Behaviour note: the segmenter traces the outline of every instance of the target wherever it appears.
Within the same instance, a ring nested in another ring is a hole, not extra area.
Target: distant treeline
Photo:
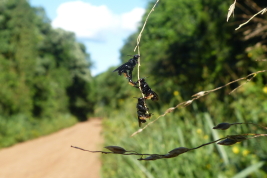
[[[9,0],[0,2],[0,82],[1,86],[0,93],[0,143],[2,142],[1,138],[4,139],[12,134],[21,137],[20,130],[10,133],[11,127],[14,127],[18,121],[24,120],[25,128],[29,127],[29,131],[33,127],[36,131],[36,136],[40,135],[38,127],[43,120],[56,120],[65,116],[74,117],[81,121],[87,120],[88,115],[94,111],[95,95],[91,73],[89,69],[91,65],[90,57],[87,53],[84,45],[77,42],[73,33],[58,29],[52,28],[50,22],[42,8],[35,8],[30,6],[27,0]],[[21,141],[28,139],[24,137],[16,140]],[[0,145],[10,145],[14,140],[8,143]],[[10,124],[13,120],[14,124],[10,126]],[[62,126],[66,125],[63,120]],[[30,138],[34,136],[27,136]]]

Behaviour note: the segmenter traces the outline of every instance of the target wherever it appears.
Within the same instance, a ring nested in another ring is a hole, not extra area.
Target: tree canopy
[[[56,120],[63,115],[71,115],[82,121],[87,120],[89,114],[93,112],[95,100],[94,95],[95,91],[90,69],[91,64],[90,55],[86,53],[86,50],[84,45],[76,41],[74,33],[65,31],[61,29],[55,29],[50,25],[50,21],[42,8],[35,8],[30,6],[27,0],[11,0],[7,1],[1,1],[0,6],[0,64],[0,80],[1,84],[0,97],[0,115],[2,119],[10,121],[17,115],[23,115],[30,122],[33,120],[52,119]]]
[[[237,1],[234,18],[226,22],[227,14],[229,7],[234,1],[205,0],[164,0],[159,2],[149,18],[142,34],[140,46],[141,55],[140,78],[145,77],[151,88],[158,93],[160,99],[158,103],[148,101],[149,113],[153,113],[151,120],[147,119],[148,124],[140,129],[138,125],[136,110],[136,100],[131,97],[141,97],[127,83],[125,78],[123,83],[119,82],[123,77],[113,82],[113,88],[118,88],[103,94],[111,100],[120,101],[124,103],[107,113],[105,136],[107,145],[113,145],[117,152],[106,147],[110,151],[117,154],[124,149],[139,153],[145,153],[147,155],[131,157],[127,156],[115,157],[104,155],[104,176],[133,177],[199,177],[261,177],[266,175],[266,143],[265,136],[258,140],[250,139],[232,146],[207,145],[206,143],[227,136],[248,133],[264,133],[267,121],[266,116],[267,107],[266,98],[267,91],[266,82],[266,71],[258,74],[253,73],[265,69],[264,61],[254,61],[266,58],[266,13],[257,17],[239,30],[235,31],[237,27],[259,11],[266,7],[266,1],[254,0]],[[141,28],[128,38],[121,50],[121,63],[127,62],[129,54],[134,54],[133,50],[136,45],[136,40]],[[237,82],[215,92],[210,93],[193,102],[192,95],[202,91],[211,90],[243,77],[242,82]],[[243,123],[243,126],[238,126],[226,131],[215,131],[211,129],[219,123]],[[109,83],[114,80],[109,70],[110,76],[107,72],[96,77],[97,82]],[[174,159],[160,160],[163,153],[174,153],[178,153]],[[202,149],[191,154],[180,155],[183,151],[197,146]],[[147,16],[156,0],[150,2],[141,23],[144,24]],[[134,80],[137,81],[137,69],[133,71]],[[177,106],[185,101],[191,101],[191,104]],[[255,74],[252,78],[245,78],[251,73]],[[98,95],[103,96],[100,89]],[[116,94],[120,92],[126,95]],[[143,160],[139,162],[133,159]],[[229,95],[236,87],[237,89]],[[265,127],[260,129],[259,125]]]

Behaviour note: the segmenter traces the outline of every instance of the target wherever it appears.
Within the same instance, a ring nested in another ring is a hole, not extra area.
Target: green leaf
[[[257,170],[264,165],[265,162],[263,161],[261,161],[248,167],[243,170],[234,176],[233,178],[242,178],[246,177],[252,173],[253,172]]]

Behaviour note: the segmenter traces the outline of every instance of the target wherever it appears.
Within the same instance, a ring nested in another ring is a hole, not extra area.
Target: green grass
[[[249,140],[230,146],[221,146],[214,144],[206,146],[196,150],[185,153],[175,158],[166,159],[162,159],[154,161],[138,161],[139,156],[107,155],[102,156],[103,165],[102,170],[102,174],[104,178],[114,177],[119,178],[123,178],[127,177],[132,178],[138,177],[139,178],[166,177],[170,178],[183,177],[197,178],[199,177],[212,178],[216,177],[223,178],[227,178],[246,173],[246,177],[259,178],[266,176],[266,162],[261,162],[264,158],[264,153],[266,153],[265,138]],[[104,146],[120,146],[127,150],[134,150],[140,153],[149,153],[164,154],[173,149],[179,147],[183,147],[192,148],[214,140],[218,137],[222,137],[231,134],[245,133],[244,131],[250,132],[251,128],[248,129],[244,126],[237,126],[225,131],[215,131],[211,129],[211,125],[214,125],[226,120],[223,116],[214,118],[206,113],[197,112],[196,106],[193,112],[189,113],[186,109],[180,109],[160,119],[143,131],[133,137],[130,137],[131,134],[139,129],[135,111],[134,109],[128,110],[125,108],[134,108],[133,104],[127,104],[123,110],[110,113],[104,120],[104,132],[105,142]],[[152,120],[156,118],[160,113],[154,113]],[[252,163],[260,166],[251,168]]]
[[[5,147],[7,147],[15,144],[19,142],[21,142],[35,138],[52,133],[61,129],[64,128],[71,126],[77,123],[77,119],[74,117],[70,115],[65,115],[55,116],[55,118],[51,118],[35,119],[26,117],[22,115],[18,115],[8,118],[6,118],[0,117],[0,148]]]

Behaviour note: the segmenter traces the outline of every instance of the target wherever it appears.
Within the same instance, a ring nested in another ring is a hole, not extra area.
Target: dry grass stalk
[[[255,125],[253,126],[259,127],[266,130],[267,128],[267,127],[262,126],[254,123],[250,123],[244,122],[246,123],[221,123],[214,127],[212,128],[215,129],[221,130],[225,130],[229,128],[231,127],[229,126],[243,124],[250,125],[248,124]]]
[[[259,14],[264,14],[267,10],[267,8],[265,8],[263,9],[257,13],[255,14],[248,20],[244,23],[240,24],[239,27],[238,27],[234,30],[237,30],[241,28],[243,26],[250,22],[253,18]]]
[[[229,7],[227,17],[227,23],[229,19],[232,14],[233,14],[233,18],[234,16],[234,12],[236,1],[237,0],[235,0],[233,4]]]
[[[209,93],[214,92],[232,84],[242,80],[246,80],[246,82],[240,85],[229,93],[230,94],[232,94],[237,89],[245,84],[249,82],[255,77],[256,77],[258,73],[263,73],[267,71],[267,70],[261,70],[263,71],[258,71],[250,74],[245,77],[240,78],[236,80],[230,82],[224,85],[211,90],[206,91],[202,91],[197,93],[193,95],[192,94],[193,99],[180,103],[174,107],[168,108],[163,114],[159,116],[154,120],[148,123],[142,128],[132,134],[131,137],[136,135],[137,134],[141,132],[160,118],[165,116],[167,114],[174,111],[176,109],[180,107],[186,107],[192,104],[193,101],[198,99],[209,94]]]
[[[233,145],[234,144],[238,142],[234,140],[229,138],[227,138],[223,140],[217,143],[217,144],[227,146]]]
[[[230,128],[231,124],[227,123],[221,123],[216,126],[212,128],[214,129],[225,130],[229,128]]]
[[[140,57],[138,59],[137,73],[138,77],[139,89],[141,93],[143,98],[144,98],[144,94],[142,92],[140,81],[140,73],[141,59],[141,55],[139,45],[141,40],[142,34],[145,28],[147,22],[150,15],[154,10],[156,6],[159,1],[159,0],[156,1],[156,2],[148,14],[145,21],[139,34],[137,38],[137,44],[135,48],[134,47],[134,51],[135,53],[136,49],[138,50],[138,54]],[[146,102],[144,100],[144,106],[147,108]]]
[[[123,154],[127,151],[123,148],[118,146],[106,146],[105,148],[113,152],[114,153]]]
[[[248,134],[231,135],[206,143],[194,148],[179,147],[174,149],[170,151],[166,154],[145,154],[139,153],[135,151],[127,151],[123,148],[118,146],[106,146],[105,148],[109,149],[112,152],[98,151],[92,151],[81,148],[74,146],[70,146],[73,148],[79,149],[80,150],[89,152],[93,153],[112,154],[131,155],[142,156],[138,160],[142,161],[140,160],[148,161],[160,159],[173,158],[179,156],[179,155],[208,145],[216,143],[217,144],[225,146],[229,146],[235,144],[235,143],[244,141],[248,139],[252,139],[258,137],[267,136],[267,134],[262,134],[246,133]],[[144,158],[143,157],[143,156],[148,156]],[[252,137],[247,137],[250,136]]]
[[[143,160],[147,161],[160,159],[177,157],[178,155],[206,146],[210,144],[216,143],[220,145],[229,146],[242,141],[258,137],[267,136],[267,134],[262,134],[246,133],[248,134],[230,135],[226,136],[217,140],[206,143],[194,148],[179,147],[174,149],[170,151],[166,154],[142,154],[135,151],[128,151],[121,147],[117,146],[106,146],[105,148],[112,152],[98,151],[92,151],[81,148],[74,146],[70,146],[73,148],[93,153],[113,154],[132,155],[137,155],[142,157],[137,160]],[[212,92],[219,90],[227,86],[242,80],[246,80],[246,82],[240,85],[229,93],[230,94],[240,87],[249,82],[259,73],[267,72],[267,70],[261,70],[263,71],[258,71],[250,74],[245,77],[230,82],[220,87],[207,91],[202,91],[192,95],[193,99],[183,102],[175,106],[168,109],[161,115],[153,121],[149,123],[143,128],[132,134],[131,137],[143,131],[147,127],[152,124],[161,117],[163,117],[167,114],[173,112],[176,108],[181,107],[186,107],[192,104],[193,101],[207,95]],[[229,128],[233,125],[242,124],[252,124],[256,126],[261,127],[266,130],[267,128],[253,123],[221,123],[216,126],[212,128],[215,129],[225,130]],[[137,44],[134,50],[138,49],[138,53],[140,56],[140,50],[139,46],[142,34],[148,20],[149,16],[152,12],[159,1],[157,1],[147,16],[141,31],[138,36],[137,40]],[[247,23],[257,15],[261,13],[262,14],[266,12],[267,10],[265,7],[264,9],[260,11],[256,14],[251,17],[248,21],[240,25],[234,30],[237,30]],[[236,1],[232,4],[229,8],[227,16],[227,22],[230,17],[234,12]],[[140,57],[138,60],[138,72],[139,88],[141,92],[143,97],[144,96],[141,90],[140,83],[140,69],[139,71],[140,63]],[[149,156],[145,158],[141,158],[144,156]]]
[[[150,15],[154,10],[159,1],[159,0],[156,1],[156,2],[148,14],[142,28],[137,38],[137,44],[135,48],[134,49],[135,52],[137,47],[138,49],[139,47],[139,45],[141,40],[142,34],[146,25],[147,22]]]

